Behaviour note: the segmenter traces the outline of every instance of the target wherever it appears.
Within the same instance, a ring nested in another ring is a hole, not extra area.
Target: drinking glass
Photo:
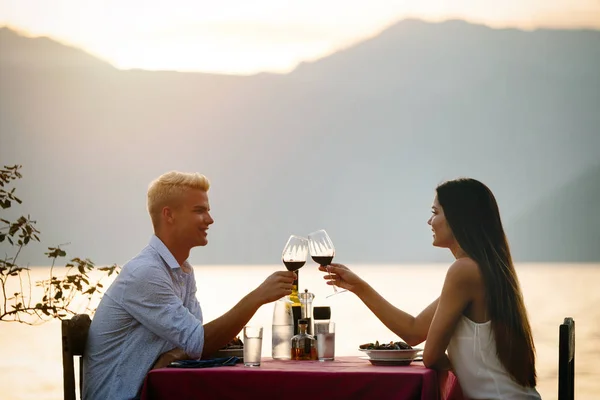
[[[318,230],[308,235],[308,246],[312,259],[321,266],[327,266],[327,271],[331,274],[329,267],[335,255],[335,249],[331,239],[325,230]],[[338,290],[334,283],[333,286],[334,293],[326,297],[330,297],[340,293],[346,292],[348,290]]]
[[[245,326],[243,331],[244,341],[244,347],[243,351],[244,361],[244,365],[250,367],[260,366],[261,361],[262,343],[263,330],[262,326]]]
[[[330,321],[323,321],[319,322],[315,322],[315,336],[317,340],[317,355],[319,361],[333,361],[335,357],[335,323]]]

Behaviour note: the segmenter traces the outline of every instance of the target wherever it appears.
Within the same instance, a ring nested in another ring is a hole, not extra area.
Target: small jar
[[[291,359],[294,360],[317,360],[317,354],[316,341],[314,337],[307,333],[308,321],[307,319],[301,319],[298,321],[299,333],[292,338]]]

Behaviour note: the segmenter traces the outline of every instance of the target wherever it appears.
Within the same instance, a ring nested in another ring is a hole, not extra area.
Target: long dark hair
[[[487,308],[496,342],[496,352],[500,361],[515,381],[525,387],[536,387],[535,350],[531,331],[518,279],[514,267],[508,243],[504,231],[495,197],[487,186],[474,179],[463,178],[445,182],[436,188],[437,197],[453,235],[463,251],[478,264],[485,286]]]

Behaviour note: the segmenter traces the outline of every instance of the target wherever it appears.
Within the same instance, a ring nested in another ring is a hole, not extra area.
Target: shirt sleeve
[[[202,320],[198,316],[185,306],[183,302],[177,295],[170,275],[164,266],[150,265],[144,265],[136,268],[129,276],[125,284],[125,289],[120,300],[121,306],[134,318],[149,330],[163,339],[184,350],[191,358],[201,358],[204,341],[204,334]]]
[[[191,288],[187,293],[186,300],[184,304],[196,318],[202,322],[203,320],[202,310],[196,295],[197,293],[197,287],[194,274],[193,267],[190,266],[192,272],[191,274],[189,287]]]

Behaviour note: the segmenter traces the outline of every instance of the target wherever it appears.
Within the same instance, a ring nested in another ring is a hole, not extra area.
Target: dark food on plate
[[[243,349],[243,343],[241,339],[240,339],[238,335],[235,339],[233,339],[222,348],[223,349]]]
[[[371,343],[363,344],[359,346],[360,349],[375,350],[403,350],[412,349],[412,347],[406,343],[402,341],[394,342],[392,341],[386,344],[380,344],[377,340],[375,343]]]

